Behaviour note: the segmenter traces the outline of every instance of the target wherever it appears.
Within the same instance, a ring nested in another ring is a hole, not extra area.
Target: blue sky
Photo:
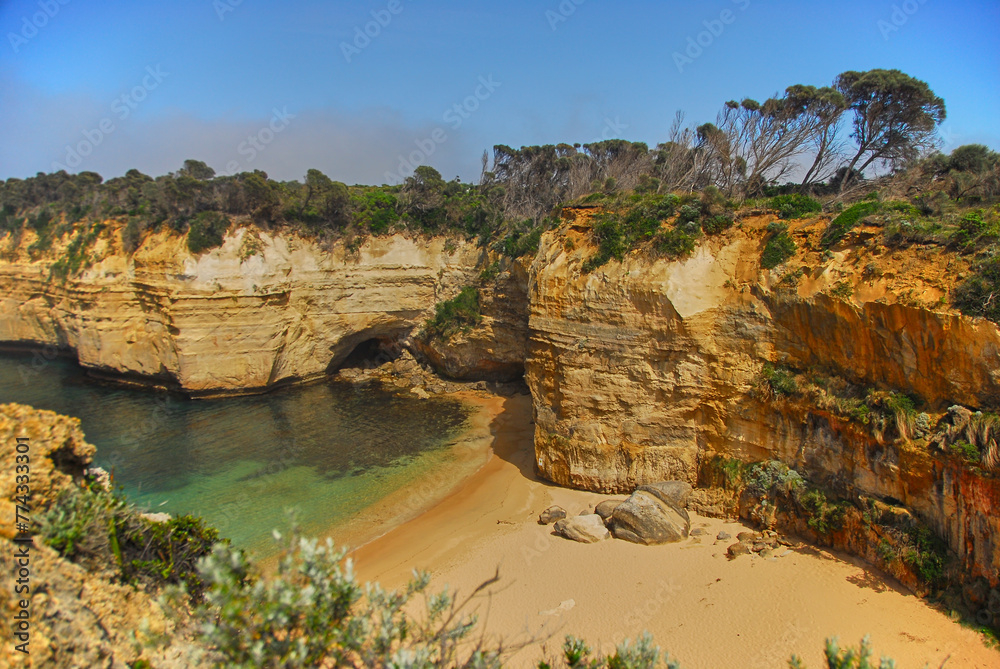
[[[711,120],[726,99],[764,98],[796,83],[826,85],[844,69],[897,68],[926,81],[947,102],[948,118],[941,130],[947,148],[978,141],[1000,150],[1000,3],[928,0],[805,3],[774,0],[714,0],[710,2],[610,2],[606,0],[451,2],[424,0],[307,1],[221,0],[134,1],[16,0],[0,3],[0,178],[23,177],[65,165],[71,171],[94,170],[109,178],[134,167],[154,175],[177,169],[186,157],[204,160],[220,172],[259,168],[280,179],[301,178],[310,166],[348,183],[382,183],[406,171],[410,157],[435,166],[447,177],[478,178],[481,152],[499,143],[515,146],[617,137],[655,144],[665,138],[677,109],[692,125]],[[353,41],[367,27],[375,37]]]

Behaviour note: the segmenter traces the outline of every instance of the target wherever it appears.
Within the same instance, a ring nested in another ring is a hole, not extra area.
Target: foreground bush
[[[219,667],[394,667],[405,668],[442,667],[499,668],[502,648],[488,649],[470,639],[477,618],[462,613],[462,607],[451,593],[428,594],[429,575],[417,572],[403,591],[386,591],[377,585],[359,585],[354,575],[351,560],[344,560],[344,552],[335,550],[330,539],[325,543],[294,536],[273,577],[264,579],[254,575],[243,553],[221,545],[200,563],[200,571],[208,587],[204,605],[195,610],[206,642],[220,654]],[[411,614],[416,597],[421,595],[423,606]],[[493,583],[495,579],[480,585],[480,590]]]
[[[499,641],[491,643],[476,635],[477,617],[463,612],[470,602],[499,580],[498,575],[482,584],[462,602],[446,590],[436,594],[428,593],[429,575],[415,572],[409,584],[400,591],[384,591],[379,585],[357,583],[350,560],[328,540],[324,543],[300,537],[293,531],[275,574],[267,579],[254,574],[243,553],[221,544],[198,565],[207,589],[204,603],[194,611],[204,638],[216,654],[215,663],[218,667],[272,668],[295,669],[311,667],[390,668],[394,669],[499,668],[512,652]],[[591,648],[582,640],[567,635],[560,657],[539,662],[538,669],[655,669],[681,669],[681,665],[661,652],[647,632],[634,641],[624,640],[611,655],[593,657]],[[870,644],[866,638],[858,649],[840,650],[835,639],[827,641],[826,657],[828,669],[873,669]],[[793,657],[788,664],[794,668],[805,669],[801,661]],[[892,661],[882,660],[881,669],[894,668]]]
[[[183,584],[190,595],[196,599],[200,596],[203,585],[196,568],[197,561],[208,554],[219,539],[217,531],[206,526],[201,519],[187,515],[160,522],[147,519],[119,493],[107,490],[94,481],[85,487],[66,491],[43,516],[40,529],[42,540],[66,558],[90,567],[113,567],[122,581],[157,588],[166,584]]]

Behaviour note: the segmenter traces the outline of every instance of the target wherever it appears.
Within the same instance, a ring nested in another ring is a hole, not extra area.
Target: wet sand
[[[955,623],[891,580],[851,557],[802,544],[773,559],[744,556],[730,562],[724,552],[731,541],[714,541],[722,528],[734,536],[745,526],[692,515],[692,528],[702,528],[705,534],[673,545],[647,547],[616,540],[587,545],[552,536],[550,527],[537,525],[537,515],[553,503],[576,515],[607,496],[556,487],[534,477],[530,397],[500,398],[502,409],[492,420],[494,455],[485,466],[432,508],[353,552],[360,578],[396,587],[405,583],[414,567],[431,571],[434,591],[447,585],[466,595],[499,569],[500,581],[474,603],[487,634],[510,643],[532,642],[509,659],[508,666],[533,666],[543,654],[557,651],[565,634],[573,634],[608,652],[624,638],[649,630],[659,646],[688,669],[731,667],[783,667],[794,652],[811,667],[823,667],[823,639],[836,635],[845,644],[856,644],[869,633],[876,654],[894,657],[898,667],[1000,668],[1000,652],[985,647],[978,634]]]

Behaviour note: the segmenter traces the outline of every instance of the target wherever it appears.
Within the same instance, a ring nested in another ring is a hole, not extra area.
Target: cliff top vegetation
[[[945,102],[925,83],[898,70],[844,71],[828,86],[794,85],[761,103],[750,98],[725,102],[714,122],[688,127],[678,113],[665,140],[654,147],[616,138],[587,144],[562,144],[514,148],[498,144],[484,159],[479,184],[446,181],[435,168],[422,164],[401,185],[349,186],[311,168],[303,181],[274,181],[261,170],[221,176],[200,160],[187,160],[177,172],[153,178],[136,170],[106,181],[94,172],[43,174],[0,182],[0,233],[8,238],[5,250],[17,247],[28,230],[34,235],[28,250],[40,259],[58,238],[74,236],[66,251],[51,267],[54,277],[71,275],[89,263],[88,248],[111,220],[121,228],[124,251],[134,253],[151,231],[167,229],[186,236],[189,250],[198,254],[221,244],[231,224],[253,224],[264,229],[289,229],[310,237],[347,240],[348,248],[359,248],[365,237],[398,233],[463,236],[491,247],[497,254],[516,257],[536,252],[542,232],[558,223],[559,208],[567,204],[601,207],[591,234],[599,252],[583,267],[588,272],[640,245],[668,257],[691,253],[701,235],[714,235],[729,227],[742,211],[768,209],[784,220],[825,213],[833,218],[823,244],[836,245],[852,227],[868,218],[881,214],[886,244],[936,244],[976,258],[976,271],[955,293],[953,303],[969,314],[1000,320],[1000,280],[994,248],[1000,231],[1000,154],[978,144],[960,146],[947,155],[938,151],[937,127],[946,118]],[[768,230],[763,264],[766,268],[780,265],[795,249],[785,230]]]

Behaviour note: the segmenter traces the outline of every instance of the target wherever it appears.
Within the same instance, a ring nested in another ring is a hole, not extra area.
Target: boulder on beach
[[[679,509],[685,508],[693,489],[690,483],[680,481],[667,481],[642,485],[637,488],[637,490],[651,493],[663,501]]]
[[[553,527],[556,534],[565,538],[584,543],[593,543],[610,538],[610,533],[604,524],[603,520],[598,514],[589,514],[558,520]]]
[[[728,546],[727,553],[729,559],[733,559],[741,555],[746,555],[751,554],[750,546],[744,542],[739,542]]]
[[[559,520],[566,518],[567,514],[565,510],[558,506],[551,506],[542,512],[539,516],[538,523],[543,525],[547,525]]]
[[[626,500],[623,498],[619,499],[611,499],[605,500],[596,505],[594,512],[606,521],[610,518],[615,508],[616,508]]]
[[[671,504],[652,492],[644,490],[637,490],[624,502],[616,507],[611,515],[610,526],[615,537],[635,543],[650,545],[669,543],[686,539],[690,530],[690,520],[686,511]]]

